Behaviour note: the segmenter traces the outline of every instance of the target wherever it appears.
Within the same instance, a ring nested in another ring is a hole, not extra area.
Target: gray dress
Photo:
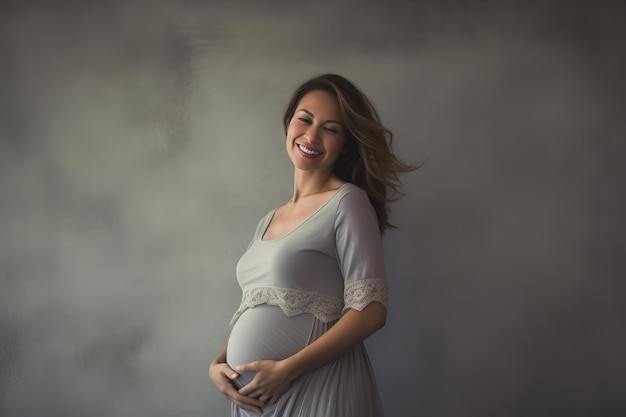
[[[270,212],[259,222],[253,239],[237,266],[237,278],[243,292],[242,301],[231,322],[232,329],[228,344],[227,361],[231,367],[262,359],[281,360],[294,354],[324,334],[349,308],[361,310],[373,301],[387,304],[387,284],[384,268],[382,242],[375,213],[364,191],[351,183],[342,186],[324,205],[288,234],[273,240],[263,240],[263,236],[271,221],[274,211]],[[277,404],[264,407],[262,416],[285,417],[382,417],[383,413],[372,369],[363,344],[359,344],[347,353],[327,364],[305,374],[293,382],[287,392],[281,396]],[[254,373],[243,373],[236,383],[238,389],[252,380]],[[232,416],[258,416],[232,404]]]

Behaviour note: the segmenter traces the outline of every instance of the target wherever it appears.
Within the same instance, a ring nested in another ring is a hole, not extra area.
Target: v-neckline
[[[275,238],[271,239],[264,239],[265,235],[271,224],[277,211],[277,207],[272,211],[268,221],[263,230],[260,236],[259,241],[262,243],[270,243],[275,241],[280,240],[292,234],[306,223],[325,207],[329,204],[344,186],[349,183],[346,182],[336,189],[334,193],[322,204],[301,222],[294,227],[285,233]]]

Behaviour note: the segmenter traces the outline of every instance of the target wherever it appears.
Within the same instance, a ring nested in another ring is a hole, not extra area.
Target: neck
[[[299,199],[307,196],[336,189],[344,183],[331,172],[324,173],[308,172],[296,170],[294,174],[294,193],[291,202],[295,202]]]

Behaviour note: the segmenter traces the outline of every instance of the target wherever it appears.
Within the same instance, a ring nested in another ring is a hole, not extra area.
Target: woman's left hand
[[[252,381],[240,389],[239,393],[252,398],[256,398],[265,403],[275,404],[281,395],[286,392],[291,383],[288,371],[283,361],[261,360],[242,365],[236,367],[237,373],[252,372],[256,373]]]

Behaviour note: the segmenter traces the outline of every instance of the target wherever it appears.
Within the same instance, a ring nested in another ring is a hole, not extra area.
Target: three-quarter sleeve
[[[350,309],[363,310],[370,302],[378,301],[387,307],[388,290],[385,272],[382,239],[379,229],[376,214],[365,192],[356,187],[343,196],[337,207],[335,223],[335,234],[338,264],[344,279],[344,307],[342,313]]]

